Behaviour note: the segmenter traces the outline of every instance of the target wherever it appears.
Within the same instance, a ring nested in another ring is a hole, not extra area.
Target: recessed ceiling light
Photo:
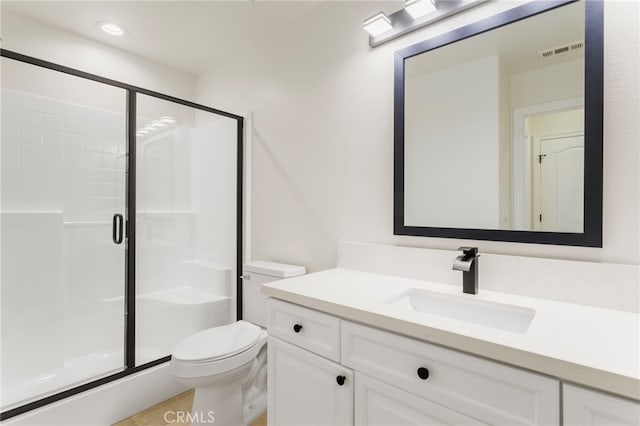
[[[107,22],[98,22],[98,27],[102,29],[105,33],[116,36],[121,36],[125,34],[126,30],[122,27],[116,24]]]

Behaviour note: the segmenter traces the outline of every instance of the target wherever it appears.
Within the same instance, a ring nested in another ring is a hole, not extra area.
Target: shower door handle
[[[113,242],[116,244],[121,244],[123,241],[123,231],[124,225],[123,216],[120,214],[114,214],[113,218],[112,233]]]

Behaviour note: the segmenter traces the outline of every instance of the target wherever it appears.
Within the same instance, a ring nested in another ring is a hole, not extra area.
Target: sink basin
[[[386,302],[386,305],[443,317],[516,333],[525,333],[528,329],[535,314],[535,309],[506,304],[475,299],[471,296],[462,295],[458,296],[439,293],[421,289],[410,289],[401,295]]]

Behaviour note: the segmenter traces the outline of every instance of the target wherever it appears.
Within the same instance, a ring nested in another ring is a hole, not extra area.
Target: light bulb
[[[373,37],[377,37],[377,36],[386,32],[392,29],[391,20],[382,12],[380,12],[365,20],[363,24],[364,29]]]

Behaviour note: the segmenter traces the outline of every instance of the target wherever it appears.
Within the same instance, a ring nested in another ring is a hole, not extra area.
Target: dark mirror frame
[[[394,235],[401,235],[499,241],[593,247],[602,247],[603,177],[603,102],[604,0],[583,0],[585,4],[585,75],[584,182],[584,233],[483,229],[412,226],[404,225],[404,138],[405,60],[412,57],[483,33],[574,2],[576,0],[558,0],[554,1],[534,1],[395,52],[394,62]]]

